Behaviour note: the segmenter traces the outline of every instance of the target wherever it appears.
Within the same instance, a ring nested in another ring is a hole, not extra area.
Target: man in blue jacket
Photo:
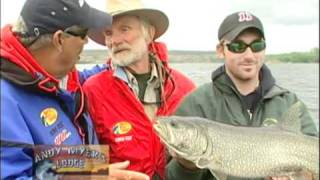
[[[1,29],[1,179],[32,179],[33,154],[26,150],[37,145],[69,145],[98,144],[97,138],[91,120],[86,111],[84,95],[80,84],[88,77],[102,69],[97,67],[90,71],[80,73],[75,69],[75,65],[78,61],[84,45],[88,42],[87,32],[91,29],[105,28],[111,26],[112,16],[91,7],[83,0],[26,0],[18,20],[14,25],[7,25]],[[126,175],[140,179],[148,179],[146,175],[124,170],[109,171],[112,178],[122,178]],[[125,163],[119,166],[125,168],[129,163]]]

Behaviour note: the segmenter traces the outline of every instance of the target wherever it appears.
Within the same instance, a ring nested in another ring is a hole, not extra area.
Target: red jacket
[[[130,165],[128,169],[145,173],[152,177],[155,173],[159,174],[162,179],[164,179],[164,173],[166,162],[164,146],[160,142],[160,140],[153,129],[152,122],[148,117],[145,112],[142,104],[124,81],[114,76],[112,71],[105,71],[88,79],[84,85],[84,90],[87,96],[89,105],[89,111],[92,117],[101,144],[110,144],[110,162],[118,162],[126,160],[130,160]],[[157,115],[169,115],[173,113],[185,95],[191,92],[195,87],[194,83],[185,76],[177,71],[167,67],[170,71],[174,84],[171,80],[167,79],[164,86],[164,94],[166,98],[166,103],[158,108]]]

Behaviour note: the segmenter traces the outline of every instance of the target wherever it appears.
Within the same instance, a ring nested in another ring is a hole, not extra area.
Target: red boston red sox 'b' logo
[[[253,19],[252,15],[248,12],[239,12],[238,14],[239,18],[238,21],[240,22],[247,21],[251,21]]]

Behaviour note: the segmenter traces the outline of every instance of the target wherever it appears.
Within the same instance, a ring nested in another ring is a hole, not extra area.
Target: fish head
[[[186,159],[193,160],[189,158],[199,156],[204,153],[208,145],[207,140],[208,139],[203,132],[203,128],[189,117],[169,116],[171,117],[159,117],[154,125],[154,128],[158,134],[163,143],[168,147],[169,151],[173,151],[182,157]]]

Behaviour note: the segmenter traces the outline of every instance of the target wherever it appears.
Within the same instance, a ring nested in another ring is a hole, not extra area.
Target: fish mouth
[[[158,123],[157,123],[153,125],[153,129],[154,128],[161,139],[165,139],[165,137],[166,139],[165,134],[167,134],[167,130],[164,128]]]
[[[171,131],[165,126],[161,125],[158,123],[157,123],[153,125],[153,126],[159,137],[162,143],[165,144],[169,151],[169,152],[172,151],[170,154],[172,155],[170,156],[187,157],[188,155],[188,154],[179,150],[174,144],[174,139]],[[172,153],[173,152],[175,153]]]
[[[167,145],[170,145],[171,147],[170,142],[172,142],[172,138],[169,137],[173,137],[171,133],[166,126],[164,126],[158,123],[157,123],[153,125],[153,127],[157,133],[162,142],[163,142]]]

